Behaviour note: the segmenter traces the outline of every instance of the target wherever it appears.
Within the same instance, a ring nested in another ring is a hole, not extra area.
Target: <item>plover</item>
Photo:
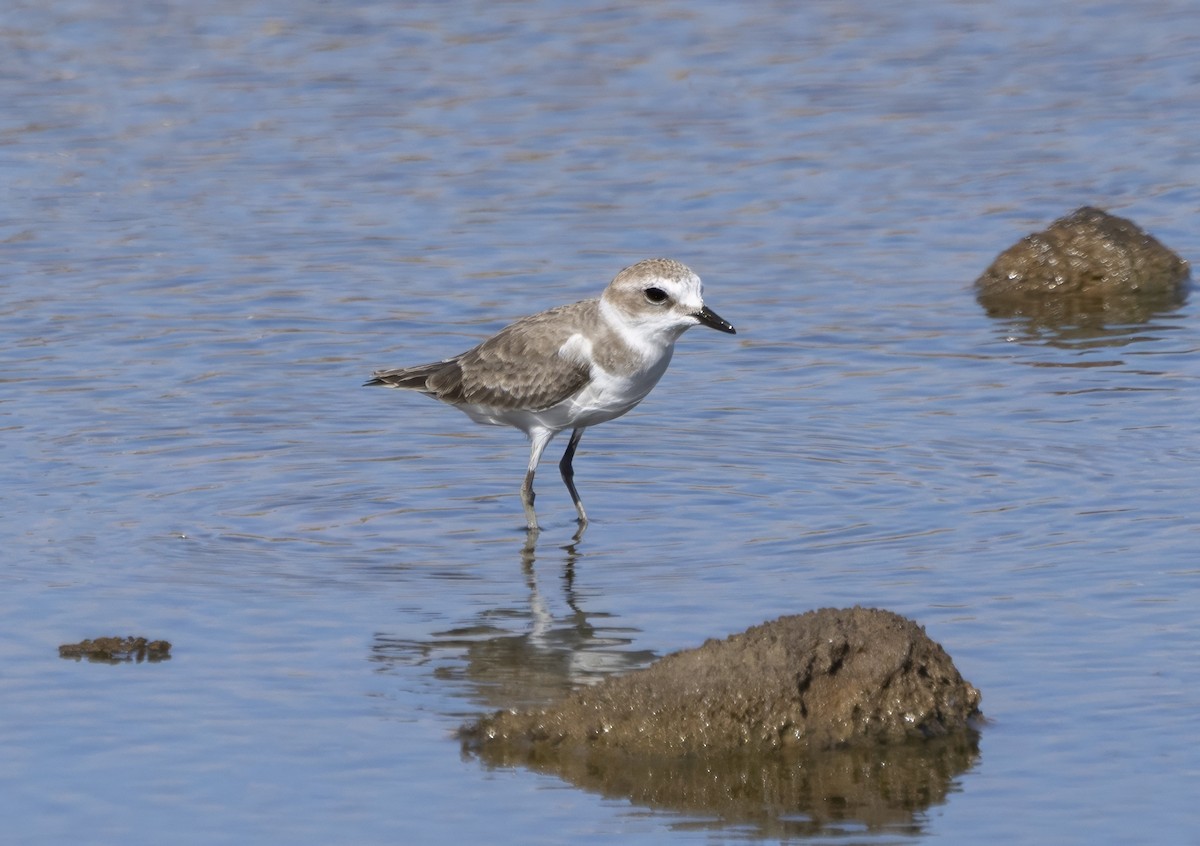
[[[679,261],[659,258],[645,260],[621,270],[600,296],[524,317],[466,352],[436,363],[377,371],[365,385],[381,385],[418,391],[455,407],[479,424],[512,426],[524,431],[531,443],[528,467],[520,492],[529,531],[538,531],[532,482],[543,451],[557,432],[573,430],[558,467],[583,527],[588,519],[573,480],[573,458],[585,428],[623,415],[645,398],[668,368],[677,338],[689,328],[700,324],[735,335],[734,327],[703,304],[701,278]]]

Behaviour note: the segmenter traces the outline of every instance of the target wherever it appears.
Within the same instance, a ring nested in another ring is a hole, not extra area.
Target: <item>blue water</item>
[[[635,843],[756,841],[755,827],[596,795],[546,775],[488,767],[461,754],[454,729],[486,710],[524,705],[781,614],[854,603],[886,607],[920,621],[985,695],[979,761],[906,830],[832,827],[827,838],[867,843],[1177,843],[1198,841],[1200,602],[1200,364],[1196,298],[1143,324],[1054,330],[987,318],[969,284],[1011,242],[1085,203],[1131,218],[1189,261],[1199,259],[1200,8],[1189,2],[1038,4],[1029,2],[658,4],[109,3],[15,4],[0,14],[0,287],[0,811],[6,843]],[[542,537],[527,551],[518,491],[527,451],[519,432],[485,429],[423,398],[359,386],[371,370],[453,355],[521,314],[596,294],[619,268],[654,254],[682,259],[704,277],[708,304],[738,327],[737,337],[696,329],[684,336],[665,380],[633,414],[589,431],[574,465],[592,526],[572,545],[574,511],[549,458],[538,482]],[[171,640],[171,661],[114,666],[59,660],[57,644],[113,633]]]

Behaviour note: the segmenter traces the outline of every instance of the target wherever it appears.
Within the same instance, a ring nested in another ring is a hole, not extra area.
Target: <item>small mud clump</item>
[[[1131,221],[1092,207],[1083,207],[1053,222],[1046,230],[1029,235],[1000,254],[975,283],[978,302],[994,317],[1023,316],[1054,322],[1068,322],[1080,316],[1101,315],[1112,321],[1142,322],[1157,312],[1176,308],[1186,300],[1189,264]]]
[[[149,641],[144,637],[101,637],[94,639],[86,639],[76,644],[64,644],[59,646],[59,657],[79,660],[83,658],[96,662],[119,663],[134,661],[139,662],[147,661],[155,662],[169,659],[171,646],[169,642],[162,640]]]
[[[648,757],[819,751],[861,742],[893,742],[940,736],[968,727],[971,719],[979,715],[980,692],[963,679],[944,650],[915,623],[890,611],[858,608],[825,609],[773,620],[722,640],[710,640],[701,647],[669,655],[642,670],[584,689],[549,707],[521,712],[498,712],[463,730],[464,745],[490,758],[502,750],[504,758],[532,760],[575,752],[609,751]]]

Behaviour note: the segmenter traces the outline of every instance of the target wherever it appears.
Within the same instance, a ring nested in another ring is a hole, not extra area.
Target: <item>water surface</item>
[[[985,695],[979,756],[945,796],[900,827],[837,824],[815,835],[867,842],[1188,842],[1200,828],[1195,802],[1200,574],[1197,314],[1195,300],[1143,323],[1049,328],[987,318],[969,285],[1003,247],[1085,203],[1131,218],[1190,261],[1197,258],[1200,13],[1189,3],[961,3],[557,5],[321,3],[79,3],[15,5],[0,16],[0,239],[4,244],[0,371],[0,658],[0,815],[13,842],[705,842],[787,837],[789,832],[666,810],[462,757],[453,730],[487,709],[523,705],[781,614],[856,603],[886,607],[920,621]],[[708,301],[740,334],[689,331],[656,392],[625,419],[588,431],[574,465],[593,525],[576,544],[571,503],[549,461],[539,479],[542,537],[528,551],[517,492],[527,451],[519,432],[485,429],[420,397],[359,387],[370,370],[455,354],[521,314],[596,294],[619,268],[654,254],[680,258],[702,274]],[[57,644],[110,633],[168,639],[171,662],[114,666],[58,660]]]

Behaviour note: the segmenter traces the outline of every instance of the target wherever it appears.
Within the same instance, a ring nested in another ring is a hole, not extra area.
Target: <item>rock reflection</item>
[[[1129,326],[1139,326],[1178,310],[1186,301],[1185,292],[1175,296],[1142,297],[1130,295],[1112,296],[1102,299],[1093,297],[1075,296],[1054,299],[1038,298],[1019,298],[981,303],[989,317],[1010,320],[1015,334],[1042,340],[1048,335],[1067,341],[1078,338],[1097,340],[1112,338],[1118,342],[1129,334]]]
[[[713,826],[752,825],[757,835],[766,837],[828,835],[850,827],[919,835],[927,809],[944,802],[962,774],[972,767],[979,757],[978,732],[970,730],[944,737],[895,745],[842,748],[806,755],[651,758],[631,756],[600,748],[581,752],[520,754],[505,746],[477,748],[470,752],[491,767],[522,766],[557,776],[581,788],[612,798],[625,798],[641,806],[687,814],[714,817]]]
[[[1077,313],[1068,319],[1058,322],[1027,315],[991,315],[1003,319],[997,330],[1008,341],[1031,347],[1046,347],[1074,351],[1112,349],[1114,358],[1078,360],[1065,363],[1056,361],[1053,366],[1100,367],[1119,365],[1123,363],[1118,353],[1122,348],[1158,339],[1181,328],[1166,311],[1147,314],[1141,320],[1108,321],[1109,311],[1091,314]]]

